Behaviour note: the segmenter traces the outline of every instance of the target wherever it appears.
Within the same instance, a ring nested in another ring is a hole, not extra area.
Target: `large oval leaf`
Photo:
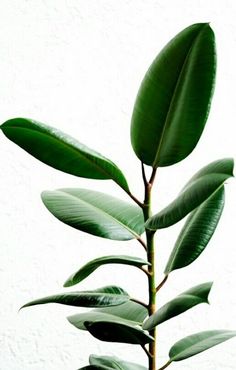
[[[46,191],[42,193],[42,199],[45,205],[54,216],[63,222],[79,230],[89,233],[93,235],[115,240],[128,240],[139,237],[144,232],[144,224],[142,210],[137,206],[133,205],[111,196],[103,193],[85,189],[61,189],[54,191]]]
[[[165,269],[165,274],[167,275],[172,271],[187,266],[197,259],[207,246],[218,224],[224,207],[224,185],[218,191],[211,196],[208,200],[203,203],[189,215],[181,231],[170,256]]]
[[[84,324],[87,320],[92,323],[99,321],[108,322],[117,322],[134,326],[141,325],[144,319],[148,313],[147,309],[141,305],[131,301],[128,301],[122,305],[109,307],[95,309],[85,313],[81,313],[70,316],[67,318],[69,322],[77,328],[81,330],[88,330]],[[120,309],[116,308],[120,307]]]
[[[142,328],[148,331],[152,329],[156,326],[176,316],[201,303],[208,303],[208,296],[210,292],[212,286],[212,282],[209,282],[196,286],[182,293],[178,296],[164,305],[146,320],[143,324]]]
[[[121,186],[125,191],[129,192],[128,184],[124,176],[118,167],[111,161],[95,151],[87,147],[68,135],[54,128],[33,120],[24,118],[15,118],[7,121],[0,126],[3,132],[8,138],[39,160],[59,170],[76,176],[94,179],[111,179]]]
[[[144,366],[131,362],[124,361],[119,358],[115,356],[104,356],[90,355],[89,360],[90,365],[99,367],[115,369],[116,370],[147,370]]]
[[[97,258],[91,261],[90,261],[81,268],[76,272],[70,276],[64,284],[64,287],[67,287],[72,286],[82,281],[91,274],[98,268],[103,265],[108,264],[121,264],[134,266],[140,268],[145,265],[146,265],[150,264],[148,262],[140,258],[131,256],[121,255],[112,255],[108,256],[105,256]]]
[[[109,322],[103,321],[91,322],[85,322],[84,324],[89,332],[96,338],[103,341],[110,342],[128,343],[133,344],[138,344],[143,345],[149,343],[153,341],[153,337],[152,337],[140,327],[126,324],[122,323],[117,320],[117,322]]]
[[[179,361],[195,355],[204,351],[233,337],[236,336],[236,331],[222,330],[213,330],[207,331],[197,333],[186,337],[177,342],[172,346],[170,350],[169,355],[171,361]]]
[[[192,178],[183,189],[177,198],[165,208],[157,214],[148,219],[145,225],[147,229],[155,231],[155,230],[171,226],[179,221],[205,201],[218,190],[227,179],[233,175],[233,159],[229,158],[214,161],[206,166],[195,175]]]
[[[128,301],[129,297],[127,293],[122,288],[114,286],[109,286],[101,288],[91,291],[71,292],[48,296],[46,297],[34,300],[20,307],[23,308],[41,304],[53,303],[57,303],[67,305],[83,307],[90,307],[113,306],[122,304]]]
[[[137,96],[132,117],[131,132],[131,140],[134,151],[140,160],[144,163],[154,167],[171,165],[180,161],[190,154],[196,145],[203,131],[207,118],[214,86],[216,63],[215,41],[213,32],[208,24],[194,24],[181,32],[169,42],[156,58],[148,70],[143,80]]]

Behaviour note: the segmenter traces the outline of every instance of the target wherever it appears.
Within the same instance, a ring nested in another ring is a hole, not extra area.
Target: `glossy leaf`
[[[194,334],[184,338],[174,344],[170,350],[169,355],[171,361],[180,361],[192,356],[193,356],[206,350],[227,340],[235,336],[236,336],[236,331],[222,330],[212,330],[210,331],[206,331]]]
[[[129,192],[128,184],[124,176],[118,167],[111,161],[95,151],[87,147],[68,135],[54,128],[33,120],[24,118],[15,118],[7,121],[0,126],[4,134],[12,141],[36,158],[46,164],[52,167],[62,171],[76,176],[94,179],[111,179],[121,186],[125,191]]]
[[[166,266],[165,270],[165,274],[168,274],[172,271],[187,266],[197,259],[207,246],[218,224],[224,207],[224,185],[218,191],[211,196],[208,200],[203,203],[190,214],[180,233]]]
[[[229,177],[233,176],[233,159],[229,158],[225,158],[211,163],[199,171],[185,186],[177,198],[165,208],[157,214],[148,219],[145,225],[147,229],[155,231],[155,230],[168,227],[176,223],[185,217],[189,213],[199,206],[218,190]]]
[[[79,230],[89,233],[93,235],[115,240],[128,240],[140,237],[138,236],[144,232],[144,224],[142,210],[137,206],[133,205],[111,196],[103,193],[85,189],[62,189],[54,191],[46,191],[42,193],[42,199],[45,205],[54,216],[63,222]]]
[[[81,268],[76,272],[70,276],[64,284],[64,287],[67,287],[72,286],[82,281],[91,274],[98,268],[103,265],[108,264],[121,264],[133,266],[140,268],[145,265],[146,265],[150,264],[148,262],[140,258],[131,256],[121,255],[112,255],[108,256],[105,256],[97,258],[91,261],[90,261]]]
[[[191,25],[178,34],[169,42],[152,63],[145,76],[140,87],[133,111],[131,127],[131,140],[134,151],[142,162],[153,167],[167,166],[179,162],[190,154],[196,145],[203,131],[208,115],[214,87],[216,63],[215,41],[213,32],[209,25],[203,23]]]
[[[208,303],[208,296],[210,292],[212,286],[212,282],[208,282],[194,287],[182,293],[172,300],[167,303],[158,310],[146,320],[143,324],[143,329],[147,330],[151,330],[156,326],[176,316],[181,314],[191,308],[199,304],[204,303]]]
[[[112,306],[119,305],[128,301],[129,297],[127,293],[122,288],[114,286],[109,286],[101,288],[91,291],[85,291],[65,293],[54,295],[49,296],[42,298],[34,300],[21,307],[23,308],[42,304],[53,303],[57,303],[67,305],[83,307],[91,307]]]
[[[129,301],[119,306],[101,308],[95,309],[85,313],[81,313],[70,316],[67,318],[69,322],[77,328],[81,330],[88,330],[84,324],[86,321],[92,323],[99,321],[108,322],[114,322],[126,324],[135,326],[137,325],[141,325],[144,319],[148,313],[147,309],[142,306],[141,305],[131,301]],[[121,307],[118,311],[117,307]]]
[[[90,323],[89,321],[84,323],[85,326],[90,333],[96,338],[102,341],[111,342],[127,343],[144,345],[144,344],[152,342],[153,338],[139,326],[135,326],[122,323],[118,320],[115,322],[98,321]]]
[[[147,370],[145,367],[135,363],[131,362],[124,361],[119,358],[115,356],[104,356],[90,355],[89,360],[90,365],[106,368],[109,368],[117,370]]]

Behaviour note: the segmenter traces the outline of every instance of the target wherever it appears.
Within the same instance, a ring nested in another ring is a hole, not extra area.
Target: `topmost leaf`
[[[203,23],[192,25],[181,32],[168,43],[152,63],[143,80],[138,93],[134,107],[131,126],[131,140],[134,151],[142,162],[155,168],[174,164],[186,158],[192,151],[196,145],[202,133],[208,116],[214,85],[216,65],[216,58],[214,34],[209,25]]]
[[[124,176],[118,167],[111,161],[100,154],[82,144],[73,138],[54,128],[30,119],[20,118],[15,118],[7,121],[0,126],[4,134],[11,140],[39,160],[57,169],[70,174],[81,177],[95,179],[112,179],[127,192],[129,192],[128,184]]]

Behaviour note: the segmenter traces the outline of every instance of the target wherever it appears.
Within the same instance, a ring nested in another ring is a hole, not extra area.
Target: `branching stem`
[[[165,275],[164,279],[162,280],[160,284],[156,287],[156,293],[160,290],[165,283],[168,278],[168,275]]]

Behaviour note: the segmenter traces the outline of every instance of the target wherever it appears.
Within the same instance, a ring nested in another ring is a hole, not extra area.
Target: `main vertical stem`
[[[148,311],[149,309],[149,315],[152,315],[155,311],[156,286],[155,285],[155,264],[154,237],[154,233],[146,229],[147,254],[147,258],[150,265],[148,268],[149,276],[148,275],[149,298]],[[151,216],[151,197],[152,183],[154,179],[155,174],[153,171],[153,175],[149,182],[145,182],[145,195],[143,212],[145,221]],[[152,337],[154,337],[154,341],[149,344],[149,370],[156,370],[156,350],[155,346],[156,340],[156,330],[155,328],[149,332]]]

